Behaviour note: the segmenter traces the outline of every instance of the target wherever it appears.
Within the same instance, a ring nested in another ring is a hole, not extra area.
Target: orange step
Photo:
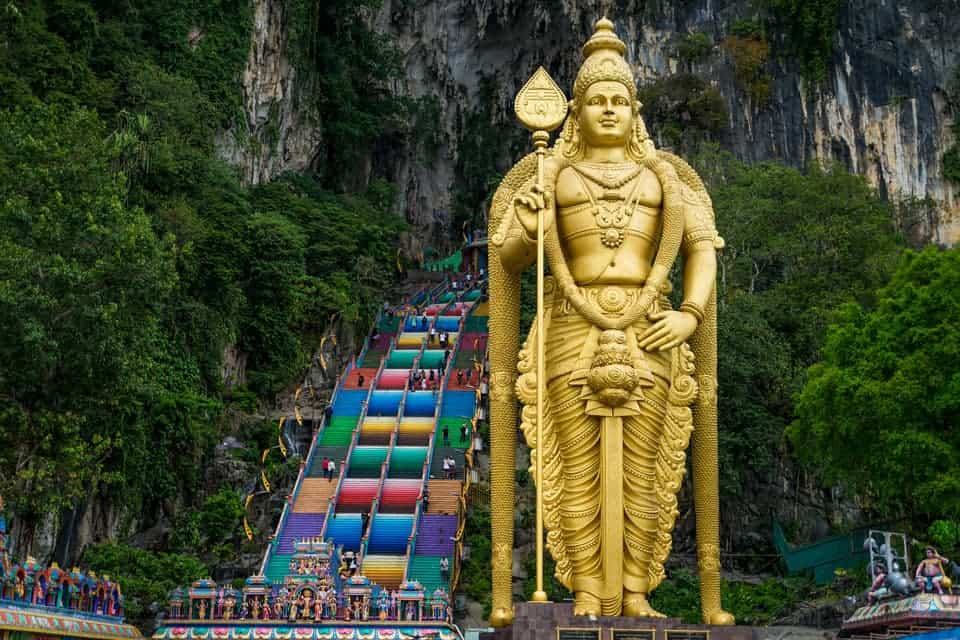
[[[440,514],[457,515],[459,512],[460,497],[462,489],[462,483],[458,480],[428,480],[429,504],[427,513],[432,514]]]
[[[325,513],[328,508],[329,501],[336,489],[337,485],[336,478],[332,481],[322,478],[312,478],[308,477],[301,480],[301,487],[293,511],[297,513]]]

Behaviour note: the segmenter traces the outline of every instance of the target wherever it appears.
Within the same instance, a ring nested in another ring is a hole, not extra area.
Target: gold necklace
[[[599,199],[595,198],[589,186],[579,177],[581,173],[577,171],[577,175],[592,204],[595,223],[601,232],[600,239],[602,244],[611,249],[618,249],[625,240],[625,229],[633,215],[633,209],[632,205],[639,187],[639,183],[635,185],[626,198],[622,197],[614,187],[604,190]],[[602,187],[608,187],[608,185],[597,184]],[[628,179],[633,179],[638,173]]]
[[[602,187],[606,190],[616,190],[627,184],[641,174],[645,168],[643,165],[633,165],[633,170],[629,171],[621,177],[617,177],[620,173],[619,169],[627,165],[626,163],[621,165],[608,165],[604,164],[583,166],[587,163],[583,163],[579,166],[573,165],[575,171],[592,182]],[[596,167],[602,172],[600,176],[595,175],[591,172],[586,171],[586,166]]]

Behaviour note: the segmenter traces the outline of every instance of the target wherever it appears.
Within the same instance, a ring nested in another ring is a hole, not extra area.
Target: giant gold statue
[[[647,599],[664,577],[663,564],[669,555],[688,443],[692,440],[694,493],[703,618],[709,624],[733,624],[733,617],[721,609],[716,394],[716,251],[723,243],[716,231],[711,201],[699,177],[682,159],[654,148],[640,116],[635,81],[611,22],[602,18],[583,49],[585,57],[574,84],[569,116],[556,143],[538,158],[532,153],[512,168],[496,192],[490,211],[490,324],[492,461],[493,625],[502,626],[512,622],[511,587],[516,412],[517,398],[523,406],[520,425],[532,450],[532,471],[542,498],[542,517],[558,580],[574,592],[576,615],[660,616]],[[538,337],[535,323],[521,350],[519,343],[519,274],[533,263],[540,231],[550,276],[544,284],[543,335]],[[672,309],[668,273],[682,256],[683,303]],[[542,424],[537,424],[537,387],[543,390]],[[543,362],[537,362],[537,343],[542,340]]]

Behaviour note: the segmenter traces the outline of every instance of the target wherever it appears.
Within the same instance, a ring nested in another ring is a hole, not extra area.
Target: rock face
[[[430,97],[438,101],[441,115],[435,123],[441,142],[439,152],[427,160],[410,148],[392,146],[375,164],[400,186],[400,205],[410,222],[423,229],[435,228],[449,210],[454,171],[472,119],[480,109],[510,140],[524,139],[511,113],[514,94],[539,63],[568,91],[580,59],[579,49],[605,6],[616,5],[609,10],[642,84],[687,68],[676,55],[677,38],[690,33],[705,33],[716,46],[689,70],[715,85],[728,105],[729,129],[723,144],[745,161],[775,159],[800,167],[816,159],[841,162],[868,179],[886,198],[932,199],[938,213],[920,233],[926,239],[952,244],[960,238],[959,187],[942,179],[941,156],[953,141],[947,83],[960,61],[959,0],[846,0],[841,9],[833,56],[824,81],[815,87],[803,79],[795,59],[777,56],[779,36],[774,36],[771,58],[762,69],[770,76],[769,99],[761,105],[736,85],[736,67],[728,49],[720,46],[736,20],[752,17],[750,3],[721,0],[625,0],[617,3],[593,0],[384,0],[373,25],[394,35],[404,56],[405,80],[399,91],[414,97]],[[295,75],[285,55],[282,0],[255,0],[257,21],[244,86],[250,136],[258,143],[222,145],[226,156],[242,165],[248,180],[258,182],[286,170],[308,167],[318,151],[320,130],[294,108]],[[506,170],[521,150],[504,148],[497,169]],[[507,148],[502,139],[488,142]],[[492,96],[480,86],[494,86]]]
[[[250,51],[242,79],[242,86],[245,120],[235,128],[222,133],[217,140],[218,154],[228,161],[241,167],[244,180],[252,185],[266,181],[286,171],[307,171],[312,163],[322,142],[319,124],[311,115],[296,108],[297,73],[288,56],[285,3],[281,0],[254,0],[254,19]]]

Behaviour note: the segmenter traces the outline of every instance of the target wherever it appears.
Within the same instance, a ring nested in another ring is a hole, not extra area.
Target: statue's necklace
[[[574,165],[575,174],[591,201],[595,222],[601,230],[601,243],[608,248],[617,249],[621,246],[625,238],[624,230],[632,217],[633,211],[633,201],[638,190],[639,182],[632,189],[628,197],[624,198],[620,195],[618,190],[639,175],[645,169],[642,165],[614,182],[604,182]],[[584,181],[584,177],[604,189],[598,203],[588,185]]]
[[[575,171],[592,182],[602,187],[606,190],[616,190],[627,184],[642,173],[646,167],[642,165],[636,165],[632,163],[625,165],[596,164],[592,165],[582,163],[573,167]],[[630,170],[623,172],[623,167],[630,166]]]

